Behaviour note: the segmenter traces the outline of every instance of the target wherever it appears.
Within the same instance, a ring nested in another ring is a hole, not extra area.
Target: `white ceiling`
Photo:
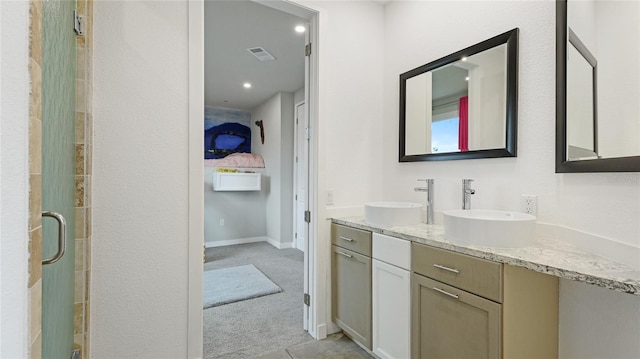
[[[205,1],[205,104],[220,107],[249,110],[262,103],[279,91],[294,92],[304,86],[304,55],[305,35],[294,31],[296,25],[305,25],[304,19],[246,0],[234,1]],[[246,48],[262,47],[275,57],[275,61],[262,62],[249,53]],[[243,88],[243,82],[250,82],[253,88],[247,89]]]
[[[450,96],[468,92],[468,82],[466,78],[468,75],[468,70],[453,65],[437,68],[436,70],[432,71],[433,76],[432,80],[433,96],[433,100],[445,98]]]

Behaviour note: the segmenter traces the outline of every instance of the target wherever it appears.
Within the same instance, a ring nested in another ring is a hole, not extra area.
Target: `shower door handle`
[[[66,248],[66,221],[63,215],[59,213],[51,211],[45,211],[41,213],[43,217],[52,217],[56,219],[59,225],[58,230],[58,250],[56,254],[52,257],[47,259],[43,259],[42,262],[43,265],[52,264],[56,262],[64,256]]]

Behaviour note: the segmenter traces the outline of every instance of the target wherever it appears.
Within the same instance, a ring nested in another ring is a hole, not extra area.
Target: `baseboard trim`
[[[268,237],[264,236],[255,237],[236,239],[216,241],[210,242],[206,242],[205,245],[206,248],[219,247],[232,245],[252,243],[266,241],[268,241]]]
[[[327,336],[327,328],[326,324],[321,324],[317,326],[316,333],[316,339],[319,340],[325,339]]]
[[[337,333],[342,331],[342,329],[334,323],[332,322],[330,322],[325,325],[326,327],[326,331],[327,335],[329,335]]]
[[[267,242],[273,246],[278,249],[281,249],[294,248],[293,246],[293,242],[290,242],[282,243],[273,239],[269,237],[265,237]]]
[[[233,245],[253,243],[260,242],[266,242],[278,249],[294,248],[293,242],[280,243],[280,242],[266,236],[260,236],[258,237],[254,237],[237,239],[206,242],[204,247],[209,248],[227,246]]]

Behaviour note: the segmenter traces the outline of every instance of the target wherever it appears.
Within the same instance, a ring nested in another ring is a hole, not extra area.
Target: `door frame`
[[[189,225],[188,242],[188,273],[187,358],[203,358],[203,306],[202,293],[203,289],[204,235],[204,169],[202,163],[202,154],[204,150],[202,120],[204,116],[204,0],[188,0],[188,51],[189,103],[188,107],[189,129],[188,171],[189,181],[188,197],[189,202],[188,221]],[[328,248],[323,240],[326,229],[324,202],[320,206],[318,193],[323,193],[324,184],[319,175],[324,168],[321,164],[319,145],[321,102],[321,94],[325,91],[319,81],[321,57],[321,38],[326,38],[323,32],[326,24],[325,10],[300,5],[288,0],[278,1],[253,0],[261,4],[300,16],[302,7],[315,13],[309,20],[310,25],[309,32],[313,49],[309,59],[310,63],[308,89],[305,93],[305,100],[310,131],[309,158],[308,168],[309,174],[309,200],[307,206],[311,212],[311,222],[309,226],[308,249],[304,255],[308,256],[309,268],[308,278],[310,301],[308,320],[308,333],[316,339],[324,339],[327,334],[327,280],[326,276],[317,274],[327,272]]]
[[[189,24],[188,35],[188,119],[188,137],[189,141],[188,162],[188,265],[187,349],[187,358],[203,358],[203,280],[205,245],[204,236],[204,169],[202,158],[204,151],[204,144],[203,140],[204,132],[203,121],[204,115],[204,0],[189,0],[188,9]]]

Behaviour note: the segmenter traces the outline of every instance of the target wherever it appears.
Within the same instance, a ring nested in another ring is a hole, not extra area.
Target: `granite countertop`
[[[521,267],[562,278],[586,283],[621,292],[640,296],[640,271],[631,267],[577,248],[570,244],[554,239],[538,238],[533,246],[522,248],[496,248],[470,245],[450,242],[445,238],[443,225],[433,225],[421,224],[409,226],[399,226],[388,228],[375,227],[365,223],[363,217],[347,217],[345,218],[332,218],[332,222],[377,233],[383,234],[427,245],[510,265]]]

